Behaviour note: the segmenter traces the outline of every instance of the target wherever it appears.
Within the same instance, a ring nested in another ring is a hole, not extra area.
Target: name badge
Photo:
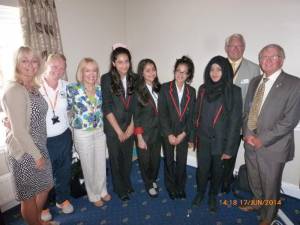
[[[66,98],[67,96],[66,97],[66,92],[64,91],[60,91],[59,93],[61,98]]]
[[[242,79],[240,83],[241,84],[249,84],[249,79]]]

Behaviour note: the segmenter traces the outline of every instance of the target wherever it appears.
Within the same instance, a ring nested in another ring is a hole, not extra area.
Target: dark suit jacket
[[[174,79],[173,81],[162,84],[158,101],[158,109],[162,135],[167,138],[169,134],[178,135],[184,131],[187,135],[188,140],[192,142],[193,140],[192,131],[193,123],[194,107],[196,99],[196,92],[194,88],[187,84],[185,84],[182,100],[180,106],[176,87]]]
[[[133,95],[128,95],[126,99],[122,96],[118,96],[113,93],[111,87],[111,75],[109,72],[101,77],[101,87],[102,91],[103,103],[102,107],[104,116],[104,130],[105,134],[111,136],[115,136],[117,135],[109,122],[106,118],[106,114],[113,113],[120,127],[123,131],[126,131],[127,127],[130,125],[132,118],[135,106],[135,96]]]
[[[257,130],[255,135],[247,126],[248,117],[255,92],[263,76],[258,76],[251,80],[246,97],[244,108],[243,123],[243,132],[244,136],[253,135],[257,136],[263,143],[263,147],[257,151],[257,154],[262,157],[279,162],[285,162],[293,159],[295,150],[294,139],[294,129],[298,124],[300,116],[300,79],[294,76],[287,74],[282,71],[273,85],[261,108],[257,123]],[[245,151],[253,149],[253,148],[245,142]]]
[[[225,110],[223,103],[214,114],[214,118],[212,126],[214,135],[211,137],[205,137],[207,138],[211,138],[212,150],[212,155],[220,155],[224,153],[232,156],[236,155],[239,147],[240,139],[240,131],[242,124],[242,99],[241,88],[233,84],[233,105],[231,111]],[[202,84],[199,89],[197,98],[195,118],[195,135],[197,140],[200,140],[199,144],[201,149],[201,139],[203,136],[200,131],[201,124],[200,122],[202,118],[202,107],[203,99],[205,96],[205,89]]]
[[[150,93],[149,92],[150,97],[147,104],[143,105],[142,103],[137,100],[137,103],[136,108],[134,114],[134,120],[135,128],[142,128],[143,132],[142,133],[143,138],[146,143],[152,143],[156,141],[158,133],[160,132],[160,127],[158,114],[158,110],[152,97]],[[138,99],[138,92],[136,95]]]

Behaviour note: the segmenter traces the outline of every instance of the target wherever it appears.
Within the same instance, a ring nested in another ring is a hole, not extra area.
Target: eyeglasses
[[[277,59],[283,58],[279,55],[275,55],[271,56],[262,56],[261,55],[260,60],[264,61],[270,59],[268,60],[274,61],[279,60]]]

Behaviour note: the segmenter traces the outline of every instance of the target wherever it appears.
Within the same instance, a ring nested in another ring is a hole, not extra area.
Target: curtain
[[[29,46],[38,51],[41,55],[43,59],[46,59],[49,54],[54,53],[63,53],[62,44],[59,27],[58,19],[54,0],[19,0],[20,13],[22,30],[23,30],[24,43]]]

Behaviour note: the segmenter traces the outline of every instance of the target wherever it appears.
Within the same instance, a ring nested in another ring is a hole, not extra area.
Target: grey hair
[[[270,48],[274,48],[278,50],[279,54],[279,56],[283,59],[285,59],[285,53],[284,49],[279,45],[277,44],[269,44],[267,45],[260,50],[259,55],[259,60],[261,57],[262,53],[266,50]]]
[[[244,48],[246,45],[245,40],[242,34],[236,33],[233,34],[226,38],[225,42],[225,46],[228,46],[230,41],[234,38],[236,38],[240,40],[241,40],[241,43],[242,41]]]

